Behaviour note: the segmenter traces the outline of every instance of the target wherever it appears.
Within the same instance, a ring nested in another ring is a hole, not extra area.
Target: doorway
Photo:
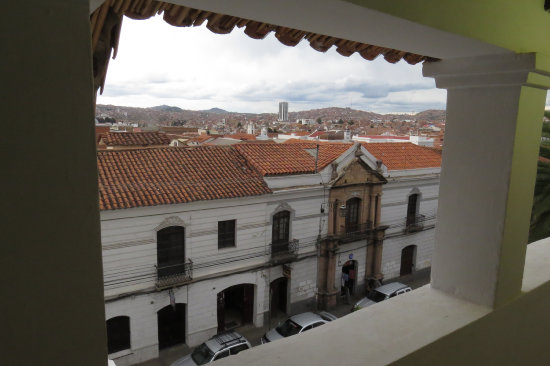
[[[218,293],[217,300],[218,333],[220,332],[236,328],[253,322],[254,297],[254,285],[250,284],[242,284],[230,287]]]
[[[341,287],[341,295],[354,295],[356,290],[357,275],[358,263],[356,260],[349,260],[345,262],[342,268]]]
[[[416,249],[416,245],[409,245],[402,250],[401,255],[401,259],[400,276],[408,275],[412,273],[413,271],[415,259]]]
[[[185,312],[186,304],[175,304],[175,306],[169,305],[163,308],[157,312],[158,328],[158,332],[159,350],[185,343]]]
[[[270,304],[271,316],[274,317],[287,314],[287,293],[288,279],[285,277],[281,277],[271,282],[270,287]]]

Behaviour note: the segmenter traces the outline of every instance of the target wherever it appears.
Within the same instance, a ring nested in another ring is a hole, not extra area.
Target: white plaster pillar
[[[521,286],[527,241],[546,90],[550,84],[550,60],[534,54],[511,54],[447,60],[425,64],[423,70],[424,76],[434,77],[438,88],[447,88],[447,117],[440,186],[439,203],[431,281],[433,287],[476,303],[497,307],[519,295]]]

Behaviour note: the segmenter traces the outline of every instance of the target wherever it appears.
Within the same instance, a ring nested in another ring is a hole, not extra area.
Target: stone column
[[[424,76],[434,77],[438,88],[447,89],[447,117],[439,196],[438,220],[436,229],[431,282],[433,287],[476,303],[497,307],[520,295],[531,209],[546,90],[550,85],[550,59],[534,54],[510,54],[448,60],[424,64],[423,70]]]
[[[318,289],[319,287],[318,296],[319,294],[318,303],[319,307],[323,309],[330,309],[336,305],[339,289],[335,287],[336,256],[337,241],[335,240],[328,239],[321,243],[319,263],[319,273],[318,280],[319,278]]]

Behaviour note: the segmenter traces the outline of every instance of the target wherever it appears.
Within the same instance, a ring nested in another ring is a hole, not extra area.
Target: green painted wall
[[[544,11],[544,0],[459,0],[455,1],[443,0],[346,0],[350,2],[436,28],[480,40],[521,53],[530,52],[539,52],[550,56],[550,13]]]
[[[1,297],[0,304],[0,365],[7,366],[77,366],[98,366],[107,364],[107,353],[103,290],[98,200],[97,168],[95,155],[94,94],[92,82],[91,41],[87,0],[38,0],[4,3],[3,16],[0,23],[2,90],[2,130],[0,149],[1,182],[0,201],[2,216],[0,267],[3,271],[0,280]]]

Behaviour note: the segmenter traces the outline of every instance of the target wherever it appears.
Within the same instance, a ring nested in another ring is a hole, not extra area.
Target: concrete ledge
[[[482,317],[491,312],[491,308],[474,304],[450,296],[427,285],[412,292],[355,312],[324,326],[312,330],[307,333],[260,346],[236,356],[225,359],[219,364],[232,365],[252,364],[265,365],[339,365],[344,359],[346,366],[357,365],[384,365],[393,362]]]
[[[547,332],[550,320],[547,310],[550,303],[550,238],[528,245],[522,295],[504,306],[495,310],[489,307],[470,303],[434,289],[427,285],[414,291],[347,315],[331,323],[303,334],[260,346],[235,356],[219,361],[221,365],[337,365],[343,363],[350,365],[442,365],[486,364],[515,365],[519,364],[548,365],[550,358],[544,351],[547,347]]]

